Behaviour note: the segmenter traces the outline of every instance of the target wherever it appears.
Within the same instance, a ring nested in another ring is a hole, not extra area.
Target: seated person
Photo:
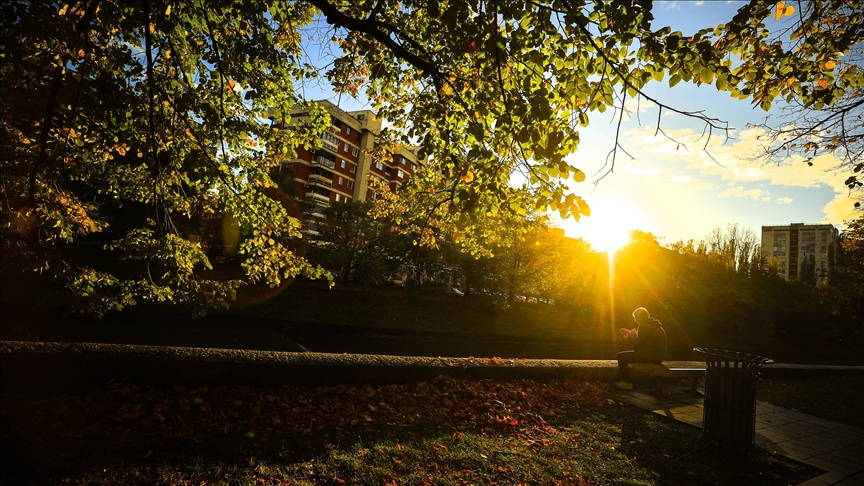
[[[635,310],[632,315],[637,326],[636,330],[619,329],[623,337],[630,341],[633,347],[633,351],[624,351],[617,354],[620,380],[613,385],[620,389],[633,389],[632,380],[628,363],[660,363],[665,359],[667,343],[665,331],[659,321],[650,317],[649,313],[643,306]]]

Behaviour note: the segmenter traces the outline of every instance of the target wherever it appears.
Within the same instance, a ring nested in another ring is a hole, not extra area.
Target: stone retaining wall
[[[485,358],[439,358],[344,354],[306,353],[205,348],[173,347],[87,343],[56,343],[0,341],[0,377],[4,388],[33,392],[52,393],[75,390],[79,391],[103,386],[113,379],[125,378],[134,382],[157,386],[184,385],[282,385],[385,384],[418,381],[444,375],[468,380],[491,379],[506,380],[525,379],[542,381],[561,379],[613,381],[617,375],[617,362],[613,360],[560,360]],[[797,365],[774,365],[763,368],[764,376],[797,376],[821,374],[864,374],[864,367],[820,367]],[[704,366],[704,361],[666,362],[674,366],[693,367]]]

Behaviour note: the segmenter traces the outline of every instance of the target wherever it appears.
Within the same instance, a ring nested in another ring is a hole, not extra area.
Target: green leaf
[[[583,127],[587,127],[589,124],[589,120],[587,114],[584,112],[580,112],[578,116],[578,123]]]

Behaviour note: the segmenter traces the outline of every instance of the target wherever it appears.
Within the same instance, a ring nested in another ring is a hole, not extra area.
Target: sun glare
[[[633,229],[639,229],[645,231],[650,231],[648,220],[636,207],[621,199],[609,197],[590,201],[592,215],[577,222],[568,221],[572,235],[586,239],[596,251],[607,252],[611,255],[629,241],[630,233]]]

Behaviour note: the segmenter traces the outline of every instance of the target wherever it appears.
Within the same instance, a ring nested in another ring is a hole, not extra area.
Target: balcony
[[[326,220],[326,215],[324,214],[324,210],[322,206],[318,206],[316,205],[309,209],[305,214],[306,218],[309,220]]]
[[[323,148],[324,148],[338,155],[339,147],[339,141],[337,137],[331,133],[327,132],[323,132],[321,139]]]
[[[312,165],[327,168],[333,170],[335,169],[335,161],[329,159],[320,155],[313,156]]]
[[[310,184],[314,184],[325,187],[330,188],[332,187],[332,179],[327,178],[321,175],[315,174],[310,175],[307,182]]]
[[[317,205],[325,207],[330,207],[330,200],[329,196],[313,193],[306,193],[305,199],[312,202]]]

